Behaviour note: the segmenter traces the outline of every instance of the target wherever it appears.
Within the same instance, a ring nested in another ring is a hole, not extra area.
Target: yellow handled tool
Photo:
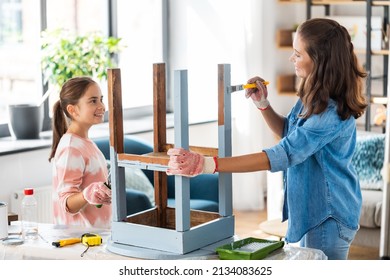
[[[244,84],[243,87],[245,89],[256,88],[256,83],[253,83],[249,84]],[[269,84],[269,83],[270,82],[266,81],[261,82],[266,86]]]
[[[63,239],[56,242],[52,242],[52,245],[57,247],[61,247],[74,244],[79,243],[81,242],[81,238],[69,238],[67,239]]]
[[[231,91],[231,92],[240,91],[245,89],[256,88],[256,83],[253,83],[249,84],[245,84],[233,86],[230,87]],[[269,85],[269,81],[263,81],[263,83],[265,86]]]
[[[90,233],[86,233],[81,236],[81,238],[74,238],[62,239],[55,242],[52,242],[52,245],[58,247],[62,247],[82,242],[84,245],[89,246],[94,246],[101,245],[103,240],[102,241],[102,237],[97,234]]]

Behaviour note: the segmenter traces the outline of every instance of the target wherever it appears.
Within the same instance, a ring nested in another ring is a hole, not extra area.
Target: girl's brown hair
[[[68,123],[67,118],[71,120],[71,117],[67,110],[67,105],[76,105],[81,97],[83,96],[89,87],[91,85],[96,83],[94,80],[88,77],[76,77],[70,79],[64,83],[60,92],[60,97],[58,101],[54,104],[53,109],[53,115],[52,124],[53,136],[51,153],[49,159],[50,162],[54,156],[59,142],[61,138],[66,132],[68,128]]]
[[[342,120],[347,119],[352,116],[356,119],[362,115],[367,105],[363,92],[363,79],[367,75],[359,64],[356,56],[354,52],[354,48],[349,34],[345,27],[333,20],[321,18],[314,18],[306,21],[298,27],[297,32],[305,46],[305,50],[313,61],[313,71],[301,83],[298,91],[298,95],[301,99],[305,107],[305,111],[302,117],[307,118],[314,114],[319,114],[325,111],[328,105],[329,99],[336,101],[338,114]]]

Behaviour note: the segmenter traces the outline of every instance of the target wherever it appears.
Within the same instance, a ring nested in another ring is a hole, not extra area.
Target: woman
[[[316,18],[308,20],[299,26],[293,44],[294,51],[289,60],[294,63],[296,74],[302,80],[298,92],[299,99],[286,118],[275,112],[267,99],[267,89],[260,77],[250,78],[247,83],[256,83],[257,88],[247,90],[246,95],[252,99],[273,132],[281,138],[278,144],[259,153],[226,158],[211,158],[181,149],[169,149],[170,160],[167,175],[195,176],[202,173],[225,172],[244,172],[264,170],[277,171],[284,171],[284,196],[283,221],[288,220],[288,228],[285,240],[292,243],[300,242],[301,246],[319,249],[323,251],[329,259],[347,259],[350,245],[358,229],[361,205],[361,194],[357,175],[351,163],[356,141],[356,119],[362,115],[367,105],[362,92],[362,80],[366,75],[359,66],[349,34],[345,28],[333,20]]]

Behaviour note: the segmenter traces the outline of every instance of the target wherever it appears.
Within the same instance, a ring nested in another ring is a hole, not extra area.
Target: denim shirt
[[[284,171],[284,190],[283,221],[288,220],[288,227],[285,242],[297,242],[309,231],[330,217],[335,219],[347,227],[357,230],[360,214],[362,201],[359,180],[351,162],[354,153],[356,141],[356,123],[353,117],[343,121],[337,114],[337,105],[332,99],[329,103],[328,107],[322,114],[315,114],[306,119],[298,118],[304,107],[299,99],[285,120],[283,137],[278,144],[268,149],[264,149],[269,159],[271,167],[271,172]]]

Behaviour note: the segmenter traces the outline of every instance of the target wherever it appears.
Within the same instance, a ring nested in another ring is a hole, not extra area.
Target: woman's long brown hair
[[[308,77],[302,80],[298,91],[298,95],[301,99],[305,107],[305,111],[301,116],[307,118],[314,114],[319,114],[325,111],[328,105],[329,99],[336,101],[338,114],[342,120],[348,119],[351,115],[356,119],[362,115],[367,105],[363,91],[363,80],[367,75],[358,62],[350,36],[346,28],[333,20],[321,18],[314,18],[306,21],[298,27],[297,32],[305,46],[306,51],[313,62],[313,70]]]
[[[71,117],[67,110],[67,105],[76,105],[81,97],[85,94],[89,86],[96,83],[94,80],[88,77],[76,77],[70,79],[64,83],[60,92],[60,97],[58,101],[54,104],[53,109],[53,114],[52,125],[53,135],[52,146],[49,160],[50,162],[55,155],[58,144],[61,138],[66,132],[68,128],[68,123],[67,118],[71,120]]]

